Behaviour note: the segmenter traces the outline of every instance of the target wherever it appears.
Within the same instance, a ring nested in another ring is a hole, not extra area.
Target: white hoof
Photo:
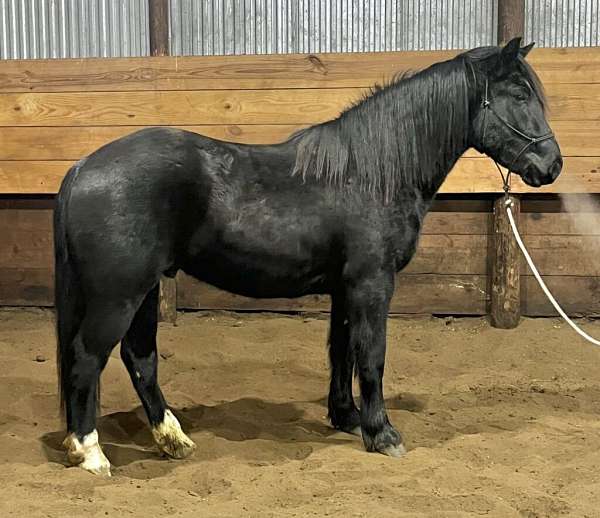
[[[178,420],[168,408],[164,414],[163,421],[152,429],[152,433],[155,441],[160,451],[172,458],[181,459],[185,458],[192,454],[196,448],[195,443],[185,435]]]
[[[104,476],[111,476],[110,466],[110,462],[104,454],[98,442],[98,433],[95,429],[91,433],[83,437],[81,442],[74,433],[69,434],[63,442],[63,446],[67,449],[67,458],[70,463],[92,473]]]
[[[408,452],[402,443],[397,446],[390,445],[378,451],[383,454],[395,458],[399,458],[405,455]]]

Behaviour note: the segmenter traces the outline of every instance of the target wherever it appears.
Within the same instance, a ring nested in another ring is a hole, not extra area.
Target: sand
[[[167,399],[198,448],[193,458],[182,461],[165,460],[156,455],[146,421],[116,348],[103,375],[102,414],[99,424],[101,442],[113,465],[113,478],[103,479],[76,468],[65,467],[60,442],[65,434],[57,414],[52,314],[49,310],[0,310],[0,517],[174,516],[215,517],[257,516],[532,517],[600,517],[600,350],[586,344],[557,320],[527,320],[515,331],[492,330],[484,319],[449,320],[430,318],[390,319],[385,388],[390,418],[404,436],[410,453],[398,460],[364,452],[359,439],[332,430],[325,419],[328,370],[325,342],[327,322],[323,317],[189,313],[179,315],[178,326],[160,325],[160,380]],[[589,332],[600,337],[600,323],[585,323]]]

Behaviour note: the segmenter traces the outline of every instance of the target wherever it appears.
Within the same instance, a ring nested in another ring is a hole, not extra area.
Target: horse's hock
[[[0,76],[0,231],[4,245],[0,250],[0,305],[49,306],[53,304],[52,205],[61,180],[72,163],[107,142],[145,126],[160,125],[180,127],[222,139],[250,143],[280,142],[298,129],[336,116],[342,108],[366,90],[401,69],[419,69],[454,55],[456,51],[353,54],[133,58],[76,60],[5,61]],[[469,149],[451,173],[425,223],[417,255],[399,276],[391,308],[392,313],[491,314],[495,324],[510,328],[519,315],[539,316],[556,314],[524,264],[509,272],[506,257],[516,252],[506,245],[506,225],[501,216],[493,218],[493,201],[502,191],[502,183],[491,160]],[[600,141],[595,134],[600,113],[600,48],[534,49],[528,57],[546,88],[550,104],[550,122],[564,153],[564,172],[554,184],[534,191],[515,178],[513,192],[521,196],[520,231],[549,287],[571,315],[600,313],[596,287],[600,274],[596,252],[600,243],[600,217],[595,214],[562,214],[558,194],[600,193]],[[256,300],[228,294],[179,274],[175,281],[163,283],[161,311],[165,319],[173,319],[175,309],[297,310],[318,311],[330,309],[326,298]]]

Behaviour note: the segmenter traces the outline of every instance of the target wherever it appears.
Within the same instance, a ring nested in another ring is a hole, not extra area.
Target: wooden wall
[[[70,164],[106,142],[147,125],[179,126],[215,137],[242,142],[261,143],[281,141],[297,129],[335,116],[347,103],[361,95],[368,87],[400,70],[421,68],[454,52],[411,52],[403,53],[273,56],[7,61],[0,67],[0,305],[50,305],[52,301],[52,255],[51,218],[52,198]],[[521,221],[527,244],[550,286],[572,314],[600,314],[599,276],[600,226],[600,218],[594,214],[564,215],[555,193],[600,193],[600,49],[543,49],[532,51],[530,59],[546,87],[552,108],[550,118],[566,158],[564,173],[556,184],[536,191],[516,182],[516,191],[537,195],[524,197]],[[401,313],[483,314],[487,312],[491,202],[502,186],[492,163],[470,149],[451,174],[432,213],[428,216],[417,256],[399,278],[391,311]],[[179,308],[269,309],[274,310],[326,310],[326,299],[313,297],[296,300],[252,300],[225,294],[180,275],[177,280]],[[546,315],[554,313],[523,268],[522,301],[525,315]]]

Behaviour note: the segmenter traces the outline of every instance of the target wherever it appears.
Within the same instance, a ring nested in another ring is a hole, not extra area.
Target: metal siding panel
[[[525,37],[527,41],[535,41],[537,46],[546,47],[596,46],[600,43],[599,38],[598,14],[600,10],[600,2],[596,0],[526,0]]]
[[[26,59],[149,55],[147,0],[0,0],[0,59]]]
[[[497,34],[497,0],[346,0],[170,0],[171,53],[177,55],[201,55],[306,52],[339,52],[465,48],[493,44]],[[123,56],[149,55],[147,0],[0,0],[0,59]],[[525,39],[542,47],[559,46],[592,46],[600,44],[600,0],[526,0]]]

